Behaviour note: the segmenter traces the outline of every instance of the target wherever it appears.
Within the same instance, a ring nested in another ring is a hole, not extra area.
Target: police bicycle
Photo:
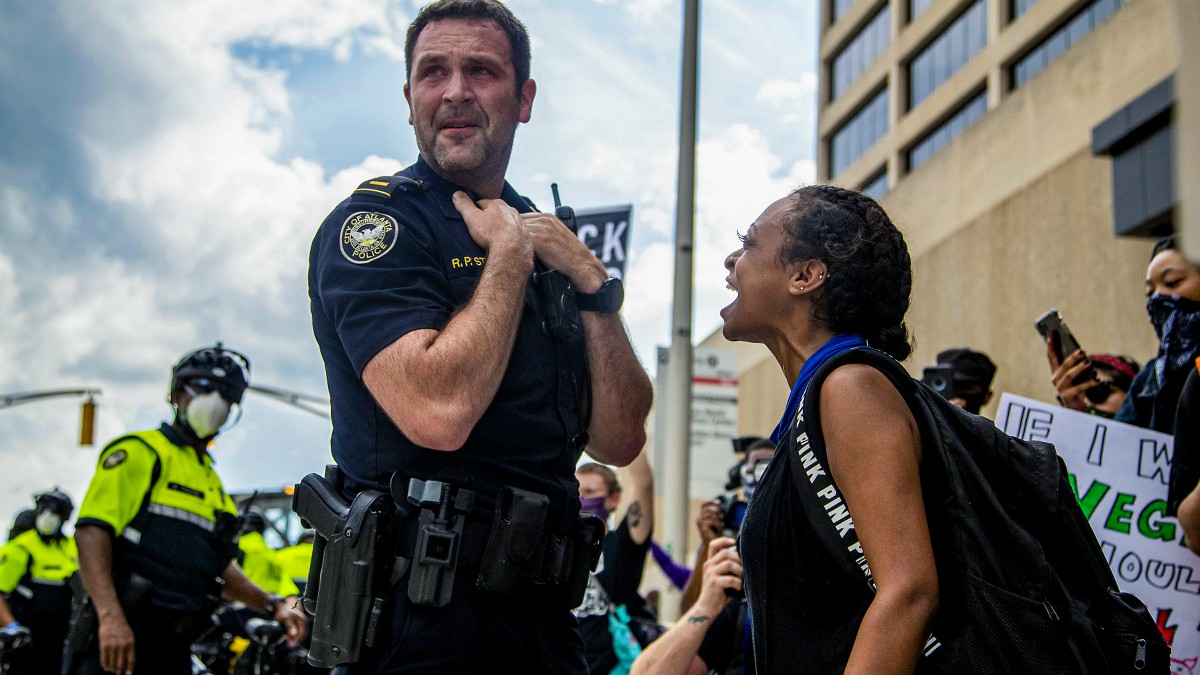
[[[32,636],[29,629],[21,626],[11,629],[0,631],[0,675],[7,675],[10,671],[11,666],[10,655],[14,652],[28,646],[32,643]]]

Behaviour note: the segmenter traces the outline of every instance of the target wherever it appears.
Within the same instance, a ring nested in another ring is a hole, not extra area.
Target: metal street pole
[[[675,559],[686,559],[688,534],[692,361],[692,297],[694,208],[699,0],[684,0],[684,13],[676,229],[676,241],[671,339],[669,355],[669,389],[666,393],[664,409],[666,417],[664,467],[658,467],[663,479],[663,541]],[[660,603],[660,619],[674,622],[679,616],[679,593],[669,586]]]

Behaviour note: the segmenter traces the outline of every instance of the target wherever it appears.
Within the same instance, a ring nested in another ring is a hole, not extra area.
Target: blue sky
[[[325,395],[324,371],[311,333],[306,293],[307,250],[324,215],[362,180],[400,170],[417,156],[402,92],[404,30],[421,3],[380,0],[296,0],[286,3],[124,0],[101,3],[17,0],[0,4],[0,297],[0,393],[80,386],[102,387],[96,437],[101,444],[125,431],[153,427],[171,414],[164,400],[169,367],[181,354],[219,339],[251,356],[255,383]],[[509,4],[531,31],[537,92],[531,122],[519,129],[508,180],[538,204],[550,204],[549,183],[558,181],[565,201],[578,208],[634,203],[624,316],[642,360],[652,368],[655,347],[669,339],[682,6],[678,0],[514,0]],[[698,340],[720,325],[717,310],[729,301],[720,260],[763,208],[791,188],[814,179],[817,3],[806,0],[711,0],[702,3],[694,332]],[[0,522],[5,522],[37,492],[58,484],[81,500],[99,449],[77,446],[78,403],[59,399],[0,411]],[[328,422],[251,394],[241,424],[218,440],[218,468],[230,490],[276,489],[329,462]]]

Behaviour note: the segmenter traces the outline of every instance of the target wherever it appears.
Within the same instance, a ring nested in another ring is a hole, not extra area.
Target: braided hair
[[[910,355],[913,343],[903,319],[909,306],[912,284],[911,261],[903,236],[876,201],[863,193],[831,185],[811,185],[794,190],[789,196],[793,204],[781,219],[784,238],[779,254],[783,264],[817,259],[829,266],[825,282],[814,298],[814,317],[836,332],[856,333],[864,336],[870,345],[902,361]]]

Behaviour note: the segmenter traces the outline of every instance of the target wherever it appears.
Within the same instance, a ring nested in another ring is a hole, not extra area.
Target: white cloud
[[[776,105],[800,105],[808,102],[816,90],[817,80],[815,73],[807,72],[802,74],[798,80],[770,80],[763,83],[756,92],[756,100],[761,103]]]
[[[672,0],[595,0],[598,5],[615,5],[620,7],[636,22],[649,25],[661,20],[663,14],[669,9],[677,9],[677,3]]]

